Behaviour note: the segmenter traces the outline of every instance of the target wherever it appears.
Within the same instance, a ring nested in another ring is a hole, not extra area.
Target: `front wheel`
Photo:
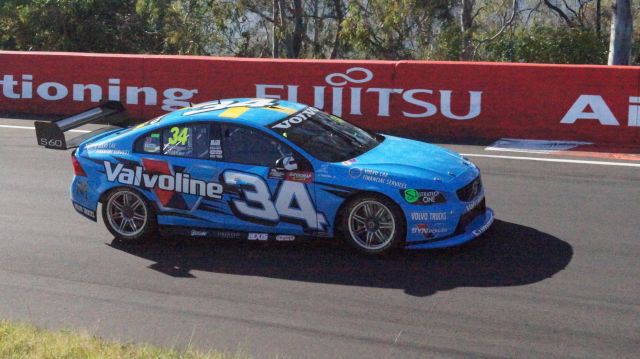
[[[136,191],[126,188],[120,188],[110,192],[107,196],[102,208],[102,214],[104,222],[107,228],[117,239],[131,241],[139,240],[147,238],[156,231],[157,224],[155,214],[153,210],[146,200]]]
[[[350,245],[359,251],[366,254],[376,254],[385,252],[397,246],[403,242],[405,234],[403,217],[397,205],[391,201],[381,196],[368,195],[352,200],[347,206],[342,219],[345,237]]]

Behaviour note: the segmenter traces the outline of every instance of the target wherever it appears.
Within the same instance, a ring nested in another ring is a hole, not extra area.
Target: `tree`
[[[92,51],[99,52],[138,52],[141,48],[140,44],[151,44],[151,37],[135,10],[136,1],[132,0],[117,1],[113,0],[96,1],[86,0],[5,0],[0,5],[0,31],[3,43],[10,44],[12,48],[20,50]]]
[[[608,65],[628,65],[630,60],[632,40],[632,23],[631,0],[616,0],[612,7],[612,16]]]
[[[23,50],[143,53],[289,58],[318,58],[462,60],[606,64],[609,55],[613,63],[627,64],[631,50],[635,64],[640,62],[640,44],[632,44],[632,17],[640,16],[640,8],[627,0],[313,0],[0,0],[0,49]],[[608,25],[612,30],[609,37],[603,31]]]
[[[505,9],[507,3],[494,1],[485,1],[476,9],[476,0],[462,0],[461,5],[461,12],[462,51],[460,56],[460,60],[469,61],[475,60],[479,47],[496,39],[502,35],[505,31],[513,25],[519,12],[518,0],[511,0],[508,9]],[[488,14],[486,17],[490,17],[498,15],[498,23],[493,27],[492,21],[487,18],[481,19],[486,28],[484,32],[486,33],[483,38],[476,38],[475,34],[477,29],[476,19],[480,16],[483,11]]]

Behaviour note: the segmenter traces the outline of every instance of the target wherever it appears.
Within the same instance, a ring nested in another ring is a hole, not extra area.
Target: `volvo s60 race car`
[[[395,247],[422,249],[457,245],[479,236],[489,228],[494,218],[493,211],[486,207],[480,171],[474,164],[452,151],[422,142],[365,131],[340,118],[302,104],[280,100],[239,98],[207,102],[170,113],[133,127],[128,127],[121,103],[111,102],[59,121],[36,123],[38,144],[53,149],[76,148],[71,156],[75,174],[71,187],[72,206],[81,214],[96,222],[99,203],[106,228],[119,240],[134,240],[155,235],[157,229],[168,235],[204,236],[261,241],[285,241],[322,237],[342,237],[356,249],[370,254],[383,252]],[[99,120],[113,125],[67,140],[64,131]]]

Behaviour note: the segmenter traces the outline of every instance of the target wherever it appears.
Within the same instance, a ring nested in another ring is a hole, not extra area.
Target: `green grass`
[[[237,354],[230,354],[212,351],[208,352],[200,352],[190,349],[182,351],[157,347],[149,345],[125,344],[107,341],[89,334],[66,331],[52,331],[40,329],[27,324],[17,324],[5,321],[0,321],[0,358],[23,359],[84,359],[113,358],[123,359],[144,358],[173,359],[231,359],[248,358],[248,356]]]

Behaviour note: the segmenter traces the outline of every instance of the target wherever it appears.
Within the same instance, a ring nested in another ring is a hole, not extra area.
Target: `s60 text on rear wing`
[[[98,106],[72,116],[51,122],[35,121],[35,127],[38,145],[53,149],[65,150],[71,148],[78,147],[80,143],[98,134],[113,130],[114,126],[123,127],[128,126],[128,119],[125,115],[125,110],[122,104],[116,101],[107,101]],[[110,125],[91,132],[80,135],[72,138],[66,139],[64,132],[91,123],[104,123]]]

